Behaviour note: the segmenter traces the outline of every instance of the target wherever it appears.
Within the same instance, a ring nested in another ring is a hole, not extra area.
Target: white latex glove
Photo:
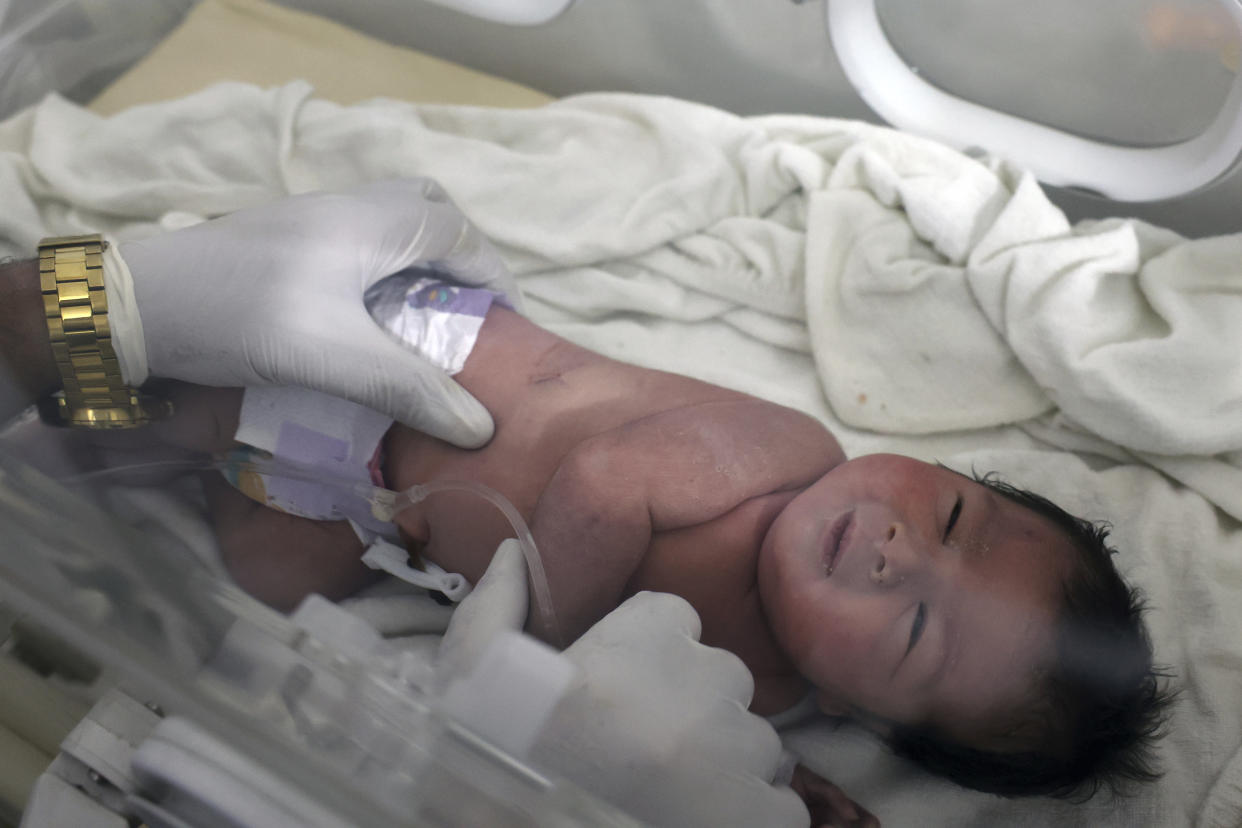
[[[699,617],[685,600],[669,594],[640,593],[601,620],[561,655],[575,667],[571,681],[534,743],[531,755],[536,765],[558,773],[650,824],[681,828],[755,828],[806,827],[811,821],[805,805],[791,789],[769,784],[780,761],[780,739],[769,723],[747,711],[754,681],[740,660],[728,652],[699,644]],[[469,670],[495,637],[522,624],[526,613],[526,569],[516,542],[500,546],[486,575],[457,610],[441,647],[437,672],[459,675]]]
[[[140,385],[148,374],[216,386],[296,385],[316,389],[363,404],[408,425],[464,447],[477,447],[490,438],[494,426],[487,411],[455,382],[386,335],[369,316],[362,300],[367,289],[380,279],[416,264],[451,274],[455,280],[501,291],[518,307],[516,285],[498,255],[433,180],[417,179],[379,182],[342,193],[312,193],[245,210],[158,237],[119,244],[121,264],[108,286],[113,328],[127,382]],[[123,282],[132,276],[132,294]]]

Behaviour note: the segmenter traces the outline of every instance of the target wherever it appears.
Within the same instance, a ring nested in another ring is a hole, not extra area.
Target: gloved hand
[[[747,711],[754,679],[734,655],[699,643],[700,623],[695,611],[681,598],[668,594],[642,593],[631,598],[589,630],[562,654],[575,668],[569,686],[534,743],[531,756],[536,765],[554,771],[652,825],[687,827],[755,826],[805,828],[811,820],[805,807],[794,791],[769,784],[780,760],[780,740],[770,724]],[[485,576],[458,609],[442,645],[437,671],[456,675],[468,670],[494,636],[507,628],[517,628],[525,617],[526,571],[517,543],[502,544]]]
[[[121,287],[108,286],[114,337],[129,384],[138,385],[151,375],[216,386],[296,385],[315,389],[358,402],[413,427],[464,447],[476,447],[490,439],[493,426],[489,413],[459,385],[390,338],[370,319],[362,299],[367,289],[382,278],[416,264],[444,272],[461,282],[492,287],[518,305],[516,285],[496,252],[459,211],[438,184],[426,179],[383,181],[342,193],[312,193],[241,211],[179,231],[119,245]],[[127,292],[126,275],[132,276],[132,293]]]

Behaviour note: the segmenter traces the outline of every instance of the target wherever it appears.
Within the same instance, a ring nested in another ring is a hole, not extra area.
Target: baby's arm
[[[226,481],[220,473],[209,471],[200,474],[223,564],[237,584],[258,599],[282,611],[292,610],[302,598],[313,591],[336,601],[373,581],[376,574],[359,561],[363,546],[346,521],[319,521],[279,512],[249,498]],[[232,438],[237,429],[243,388],[211,388],[177,383],[166,390],[174,405],[174,416],[143,429],[120,433],[104,443],[114,449],[150,447],[155,443],[206,454],[222,452],[240,445]]]
[[[717,518],[752,497],[805,487],[845,459],[837,442],[816,420],[790,409],[752,398],[698,404],[651,415],[584,441],[565,458],[543,492],[534,512],[532,529],[547,571],[562,644],[567,644],[616,606],[656,532],[691,526]],[[534,631],[554,641],[558,636],[538,627]]]

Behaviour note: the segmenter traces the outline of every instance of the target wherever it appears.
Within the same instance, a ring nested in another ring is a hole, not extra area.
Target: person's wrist
[[[8,389],[5,399],[12,396],[19,408],[60,388],[61,380],[52,351],[40,287],[38,259],[0,262],[0,359],[8,370],[7,380],[17,388]]]
[[[126,381],[125,372],[113,333],[110,305],[119,305],[121,310],[132,309],[132,297],[124,288],[125,279],[115,274],[109,279],[109,270],[129,271],[122,260],[109,256],[113,246],[99,234],[47,237],[39,243],[39,275],[42,301],[53,355],[64,391],[39,402],[40,417],[53,425],[95,429],[134,428],[168,416],[172,408],[167,401],[144,394]],[[137,373],[145,377],[145,365]],[[112,257],[110,268],[104,261]],[[136,314],[130,321],[137,325]]]

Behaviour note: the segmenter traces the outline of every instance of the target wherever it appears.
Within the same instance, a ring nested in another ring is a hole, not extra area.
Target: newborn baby
[[[373,433],[380,446],[327,447],[329,466],[348,456],[361,475],[396,490],[441,479],[479,481],[503,493],[530,523],[547,576],[558,629],[550,629],[532,612],[529,631],[557,645],[567,644],[629,596],[643,589],[686,597],[702,618],[702,642],[737,653],[755,676],[754,712],[773,715],[811,697],[823,712],[860,719],[904,753],[962,784],[1006,794],[1068,792],[1106,780],[1153,778],[1145,753],[1165,703],[1140,617],[1140,601],[1113,570],[1103,532],[1032,494],[897,455],[847,457],[820,422],[790,409],[701,381],[614,361],[550,334],[480,291],[401,277],[377,285],[372,311],[388,329],[434,356],[493,414],[496,436],[480,449],[464,450],[398,424],[370,423],[354,433]],[[290,608],[308,592],[343,597],[374,577],[359,560],[364,544],[342,510],[304,510],[267,491],[263,480],[237,481],[250,498],[217,477],[208,486],[224,560],[240,585],[277,607]],[[399,535],[413,556],[476,581],[511,528],[501,514],[470,495],[437,494],[398,515]],[[200,391],[181,403],[198,421],[180,441],[219,451],[248,419],[239,392]],[[305,440],[284,436],[290,459],[306,463]],[[316,406],[316,394],[305,393],[297,406]]]

